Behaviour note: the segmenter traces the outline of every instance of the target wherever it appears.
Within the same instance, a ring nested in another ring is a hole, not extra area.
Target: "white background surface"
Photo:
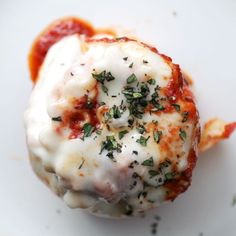
[[[78,210],[68,209],[61,200],[54,196],[36,177],[31,170],[27,157],[23,125],[23,115],[32,86],[29,77],[27,66],[27,54],[31,43],[35,36],[51,21],[62,16],[76,15],[89,20],[96,26],[102,27],[117,25],[130,29],[140,37],[156,46],[161,52],[171,56],[176,63],[180,64],[183,69],[190,73],[195,81],[195,89],[202,121],[212,117],[217,116],[229,121],[236,121],[236,77],[235,66],[236,44],[236,0],[212,1],[169,0],[115,1],[70,0],[26,1],[0,0],[0,110],[0,151],[0,236],[118,236],[125,235],[146,236],[150,235],[150,225],[153,221],[153,217],[157,214],[162,217],[158,229],[158,236],[198,236],[201,231],[206,236],[236,236],[236,206],[232,207],[232,199],[236,191],[236,134],[229,140],[217,146],[200,157],[194,173],[192,186],[186,193],[178,198],[174,203],[164,205],[147,215],[144,219],[138,218],[118,221],[101,219],[88,215]]]

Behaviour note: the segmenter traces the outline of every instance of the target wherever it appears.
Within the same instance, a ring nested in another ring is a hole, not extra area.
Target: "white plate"
[[[89,20],[97,26],[104,27],[111,25],[118,25],[134,31],[140,37],[155,45],[160,51],[168,55],[193,77],[202,121],[214,116],[218,116],[228,121],[236,120],[236,74],[235,70],[236,40],[236,0],[212,1],[169,0],[149,1],[105,1],[83,0],[20,1],[0,0],[0,69],[1,73],[0,86],[1,90],[0,97],[1,111],[0,128],[1,132],[0,139],[1,148],[0,169],[0,236],[73,236],[77,235],[86,236],[125,236],[132,235],[139,236],[150,235],[150,224],[154,222],[154,215],[162,216],[158,227],[158,236],[198,236],[201,231],[206,236],[231,236],[236,235],[236,206],[232,206],[233,195],[236,194],[236,158],[235,153],[236,133],[232,138],[201,156],[194,174],[191,188],[174,202],[162,206],[149,214],[144,218],[136,218],[118,221],[101,219],[88,215],[80,210],[72,210],[67,208],[62,201],[52,194],[36,177],[31,170],[27,157],[22,117],[32,87],[27,68],[27,54],[31,43],[35,36],[51,21],[62,16],[71,15],[77,15]]]

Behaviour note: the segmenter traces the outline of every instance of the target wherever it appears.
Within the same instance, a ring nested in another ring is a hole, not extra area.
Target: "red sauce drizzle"
[[[234,123],[230,123],[225,126],[225,130],[223,136],[225,138],[229,138],[231,134],[236,128],[236,122],[232,122]]]
[[[100,123],[97,117],[96,112],[98,108],[97,99],[95,98],[92,102],[91,100],[92,108],[87,108],[88,100],[87,96],[84,96],[79,99],[74,100],[73,105],[74,103],[74,109],[69,111],[65,111],[62,117],[63,122],[60,125],[57,130],[59,133],[61,129],[65,127],[69,127],[71,131],[68,138],[70,139],[74,139],[80,137],[82,137],[83,133],[83,125],[85,121],[85,114],[86,114],[89,120],[88,121],[93,127],[98,128]]]
[[[32,46],[30,51],[29,58],[29,67],[32,81],[35,82],[37,79],[38,74],[40,67],[41,66],[46,55],[50,47],[64,37],[70,35],[78,33],[79,34],[83,34],[89,37],[94,35],[95,31],[93,27],[87,22],[75,17],[68,17],[54,22],[50,25],[37,37]]]

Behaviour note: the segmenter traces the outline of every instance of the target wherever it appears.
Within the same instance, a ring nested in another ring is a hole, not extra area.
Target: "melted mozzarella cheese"
[[[108,129],[106,124],[101,124],[103,128],[100,135],[94,132],[83,140],[79,138],[69,139],[68,135],[70,131],[70,127],[64,127],[60,133],[56,132],[57,122],[52,122],[52,117],[59,117],[67,110],[73,109],[72,100],[78,99],[86,94],[91,98],[95,98],[95,87],[97,82],[92,74],[97,74],[103,71],[111,72],[115,79],[105,83],[108,89],[108,95],[102,91],[100,83],[98,87],[98,102],[104,102],[107,107],[120,106],[121,102],[126,100],[122,92],[127,83],[127,79],[131,74],[135,74],[139,82],[145,82],[152,77],[160,87],[166,87],[173,73],[170,67],[161,56],[153,52],[148,48],[136,42],[117,42],[113,43],[99,42],[86,43],[83,38],[73,35],[63,39],[51,47],[41,68],[37,83],[33,90],[28,108],[25,114],[25,122],[27,134],[28,146],[32,157],[39,158],[44,169],[49,170],[51,174],[46,178],[56,178],[55,187],[65,190],[64,199],[69,206],[85,208],[94,213],[116,216],[125,214],[130,206],[135,214],[158,205],[165,200],[166,189],[162,185],[165,179],[165,174],[169,172],[169,168],[150,179],[149,167],[141,164],[146,160],[152,158],[156,168],[164,161],[169,158],[175,159],[176,153],[181,153],[181,159],[178,163],[178,171],[185,171],[187,164],[187,158],[191,143],[193,124],[186,126],[187,140],[184,144],[181,140],[175,141],[172,152],[164,152],[160,145],[154,141],[153,130],[144,135],[148,140],[146,147],[137,142],[141,135],[135,127],[131,129],[128,125],[130,116],[128,109],[122,113],[120,118],[111,120],[109,124],[112,129]],[[170,129],[177,126],[182,128],[181,116],[178,112],[170,114],[162,113],[158,115],[146,113],[141,121],[149,123],[154,120],[158,122],[165,138],[171,137]],[[101,146],[108,136],[114,136],[121,146],[121,152],[114,152],[115,161],[108,158],[108,150],[101,151]],[[143,181],[149,184],[146,197],[139,196],[143,189]],[[129,131],[120,141],[118,134],[124,128]],[[154,93],[154,86],[150,86],[150,94]],[[128,168],[135,160],[139,164]],[[90,118],[85,113],[85,120]],[[139,176],[135,180],[134,173]]]

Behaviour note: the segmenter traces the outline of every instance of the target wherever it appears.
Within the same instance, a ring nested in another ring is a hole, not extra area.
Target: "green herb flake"
[[[154,79],[150,79],[146,82],[151,85],[155,85],[156,84],[156,80]]]
[[[97,80],[99,82],[103,83],[105,79],[105,77],[106,71],[104,71],[98,74],[94,74],[92,73],[93,78]]]
[[[178,104],[171,104],[175,109],[178,113],[180,110],[180,105]]]
[[[134,168],[134,165],[138,165],[139,163],[139,162],[135,160],[131,162],[128,167],[130,168]],[[135,172],[134,171],[134,173],[135,173]]]
[[[130,75],[127,79],[127,84],[130,84],[138,80],[137,79],[137,78],[135,74],[134,73]]]
[[[126,130],[122,130],[124,131],[120,131],[118,135],[120,140],[125,136],[126,133],[127,135],[128,131]]]
[[[143,162],[142,163],[143,166],[148,166],[153,167],[154,164],[153,157],[150,157],[150,158],[146,160]]]
[[[108,152],[106,156],[114,162],[116,162],[115,158],[114,157],[113,152]]]
[[[102,91],[106,94],[108,95],[108,89],[105,85],[101,84]]]
[[[154,141],[157,143],[159,143],[162,135],[162,131],[154,131],[153,134]]]
[[[106,73],[105,77],[106,81],[110,81],[115,80],[115,77],[110,73],[112,72],[107,72],[109,73]]]
[[[92,132],[94,131],[94,127],[89,123],[85,123],[83,127],[83,131],[84,133],[83,137],[87,137],[91,136]]]
[[[85,161],[84,159],[83,159],[79,167],[77,168],[80,169],[81,169]]]
[[[156,111],[161,111],[165,110],[165,107],[158,102],[153,102],[154,107],[151,111],[155,112]]]
[[[138,151],[133,150],[132,153],[136,155],[138,155]]]
[[[61,116],[57,116],[59,117],[52,117],[52,119],[53,121],[62,122],[62,120]]]
[[[154,170],[150,170],[148,171],[150,178],[152,178],[158,175],[160,173],[158,171]]]
[[[136,172],[133,172],[132,177],[133,178],[135,179],[140,177],[139,176]]]
[[[187,137],[187,136],[186,132],[182,129],[180,128],[179,132],[179,136],[184,142],[185,140]]]
[[[175,174],[170,172],[168,173],[166,173],[165,176],[166,180],[170,180],[174,178]]]
[[[128,57],[124,57],[123,60],[126,61],[128,60]]]
[[[138,125],[136,129],[137,129],[137,130],[140,134],[144,134],[146,131],[145,127],[142,125]]]
[[[136,142],[143,146],[147,146],[147,142],[150,137],[150,136],[147,138],[143,137],[145,136],[140,136],[140,138],[136,140]]]
[[[101,135],[102,131],[102,129],[97,129],[96,134]]]
[[[92,73],[93,78],[100,82],[100,83],[104,83],[105,79],[107,81],[111,81],[115,79],[115,78],[111,73],[111,72],[102,71],[102,72],[98,74],[94,74]]]
[[[143,60],[143,63],[146,64],[149,62],[147,60]]]
[[[132,62],[129,66],[129,68],[132,68],[134,63]]]
[[[115,151],[120,152],[121,150],[121,146],[116,140],[114,136],[106,136],[106,141],[104,141],[102,142],[100,154],[101,154],[103,150],[111,151]]]
[[[138,92],[135,92],[132,94],[133,98],[137,99],[138,98],[142,98],[143,97],[142,93]]]
[[[115,105],[110,109],[109,110],[106,114],[108,119],[112,119],[112,118],[116,119],[120,118],[122,114],[121,115],[121,111],[120,111],[118,106]]]

